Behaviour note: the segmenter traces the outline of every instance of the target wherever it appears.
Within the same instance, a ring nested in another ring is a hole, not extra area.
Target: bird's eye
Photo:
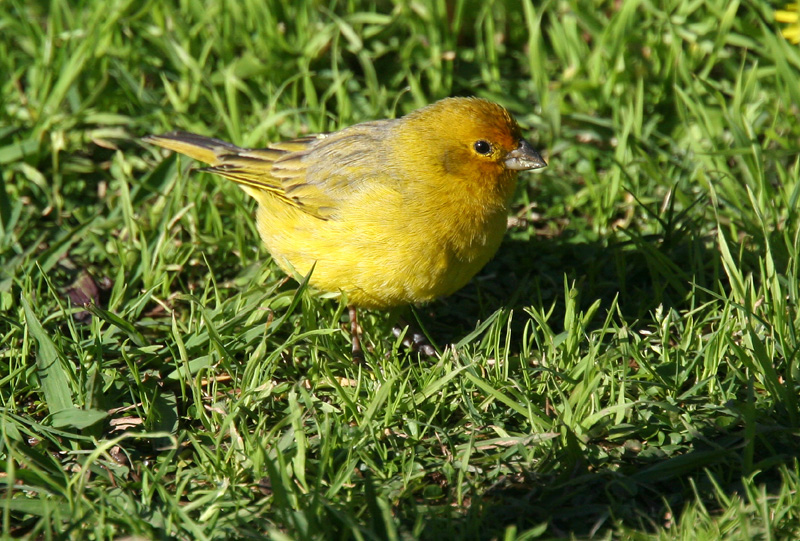
[[[487,155],[491,153],[492,149],[491,145],[488,141],[484,140],[479,140],[474,143],[473,147],[475,151],[479,154],[483,155]]]

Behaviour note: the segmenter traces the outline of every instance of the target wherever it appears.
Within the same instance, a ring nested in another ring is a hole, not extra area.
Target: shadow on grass
[[[577,538],[606,537],[608,532],[630,530],[653,533],[678,523],[687,505],[700,500],[709,514],[726,510],[737,496],[746,504],[767,506],[767,497],[781,491],[781,467],[796,464],[797,440],[786,428],[763,429],[750,448],[744,436],[745,428],[739,423],[724,429],[708,427],[698,432],[692,450],[671,457],[647,454],[627,445],[617,445],[614,459],[599,461],[592,457],[592,450],[610,451],[608,442],[593,441],[578,451],[575,439],[563,447],[554,449],[534,472],[509,463],[505,465],[513,472],[496,479],[493,486],[484,492],[472,494],[467,490],[460,506],[455,504],[455,487],[448,487],[441,476],[428,475],[429,481],[443,489],[444,495],[428,500],[423,492],[403,495],[400,500],[391,503],[377,495],[378,478],[374,480],[367,467],[357,481],[361,513],[353,515],[353,501],[330,501],[313,491],[301,496],[298,509],[293,511],[290,505],[275,505],[267,515],[292,530],[299,540],[319,538],[312,532],[325,532],[325,538],[354,538],[353,532],[363,539],[413,538],[424,539],[505,539],[510,526],[518,533],[536,531],[531,537],[558,538]],[[759,502],[748,502],[748,489],[741,479],[753,474],[752,486],[758,485],[765,498]],[[751,450],[756,460],[752,469],[746,467]],[[776,538],[792,538],[790,530],[782,536],[776,527]],[[238,536],[253,526],[242,524]],[[270,476],[281,478],[280,472],[271,471]],[[783,446],[781,452],[775,452],[775,444]]]
[[[800,443],[793,433],[791,417],[781,413],[787,405],[768,400],[764,411],[758,411],[753,398],[740,388],[741,403],[716,406],[691,393],[677,400],[677,412],[693,411],[689,428],[666,416],[656,429],[641,421],[627,427],[630,439],[610,437],[602,427],[597,432],[609,436],[581,442],[563,426],[561,440],[533,472],[509,465],[517,473],[501,476],[490,489],[466,502],[461,515],[442,510],[446,517],[427,518],[424,538],[501,538],[509,525],[520,531],[538,527],[551,536],[592,536],[609,528],[622,527],[653,532],[677,523],[686,504],[700,500],[711,514],[737,495],[748,503],[742,479],[755,473],[755,482],[769,490],[780,490],[782,466],[791,466],[800,449]],[[685,313],[714,298],[704,290],[717,291],[728,282],[714,240],[687,235],[634,237],[622,242],[576,242],[569,238],[506,242],[495,259],[476,280],[462,292],[423,311],[422,319],[440,343],[454,342],[499,308],[520,309],[531,305],[554,311],[549,320],[555,333],[563,331],[565,279],[579,291],[579,309],[586,309],[599,298],[601,307],[588,329],[603,324],[607,311],[615,306],[622,321],[648,328],[656,324],[653,314],[660,306]],[[526,317],[512,319],[512,336],[520,337]],[[681,439],[644,445],[648,434]],[[682,427],[671,434],[669,427],[676,423]],[[697,401],[691,408],[680,400]]]
[[[556,238],[537,237],[527,240],[508,239],[501,247],[497,255],[471,283],[454,295],[420,309],[421,319],[436,340],[443,344],[454,342],[474,329],[477,321],[484,320],[500,308],[519,310],[531,306],[547,311],[554,308],[549,321],[555,332],[560,332],[565,309],[565,286],[574,286],[579,293],[578,308],[585,309],[599,299],[602,303],[594,324],[602,323],[603,316],[615,303],[620,315],[628,323],[649,318],[658,307],[680,310],[695,306],[712,298],[701,289],[717,290],[720,283],[728,283],[713,239],[692,236],[686,228],[663,235],[639,236],[634,233],[617,233],[618,240],[589,240],[579,239],[567,232]],[[521,331],[522,317],[512,323],[512,332]]]
[[[521,470],[498,480],[493,488],[469,502],[469,509],[460,517],[438,517],[427,520],[424,538],[501,539],[506,527],[513,526],[520,532],[541,526],[549,535],[568,538],[592,536],[609,528],[619,527],[652,532],[677,523],[686,505],[699,499],[711,514],[726,507],[725,501],[739,497],[747,503],[749,494],[741,479],[756,472],[753,485],[763,486],[765,494],[778,494],[782,481],[780,466],[791,466],[800,448],[788,429],[767,430],[755,440],[756,462],[754,471],[746,469],[748,445],[744,437],[744,426],[738,425],[726,430],[707,429],[697,435],[698,442],[691,451],[673,457],[644,456],[621,445],[616,459],[597,468],[588,457],[572,465],[572,453],[567,449],[556,451],[548,460],[551,474]],[[776,453],[773,447],[779,440],[783,451]],[[589,446],[604,446],[604,442],[595,442]]]

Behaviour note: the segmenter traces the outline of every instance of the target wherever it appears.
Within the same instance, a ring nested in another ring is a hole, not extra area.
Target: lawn
[[[0,3],[0,501],[3,537],[39,539],[556,539],[800,539],[800,213],[800,48],[780,33],[790,25],[775,20],[776,2],[724,0],[380,0],[6,1]],[[506,105],[550,167],[521,175],[505,240],[496,257],[463,291],[402,314],[425,330],[440,353],[432,358],[409,351],[392,332],[399,314],[363,311],[365,362],[352,363],[346,308],[336,296],[320,296],[284,276],[257,240],[253,202],[230,181],[194,170],[197,164],[141,142],[147,134],[183,129],[252,147],[374,119],[399,116],[446,96],[477,95]]]

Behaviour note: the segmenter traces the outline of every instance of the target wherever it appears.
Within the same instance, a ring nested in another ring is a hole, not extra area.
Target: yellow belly
[[[421,303],[450,294],[464,286],[494,255],[505,231],[506,217],[502,208],[476,218],[467,212],[443,217],[445,210],[426,207],[412,208],[394,192],[364,195],[365,199],[381,203],[361,205],[357,200],[346,206],[335,219],[322,220],[277,200],[265,193],[251,194],[260,202],[257,217],[259,232],[269,252],[285,272],[305,275],[314,267],[309,283],[314,289],[325,292],[344,292],[350,304],[360,307],[383,309],[400,305]]]

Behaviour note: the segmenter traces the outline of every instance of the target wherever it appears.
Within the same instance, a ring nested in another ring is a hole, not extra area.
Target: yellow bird
[[[545,168],[546,162],[522,136],[518,125],[503,106],[478,98],[447,98],[397,119],[364,122],[330,134],[310,136],[272,144],[263,149],[245,149],[220,140],[183,132],[145,137],[146,141],[210,164],[205,170],[231,179],[258,202],[257,221],[259,233],[269,253],[286,273],[305,275],[314,269],[308,284],[317,291],[346,293],[354,331],[356,307],[385,309],[402,305],[423,303],[452,293],[466,284],[496,253],[506,229],[509,200],[513,193],[518,171]],[[354,351],[359,345],[354,333]]]

